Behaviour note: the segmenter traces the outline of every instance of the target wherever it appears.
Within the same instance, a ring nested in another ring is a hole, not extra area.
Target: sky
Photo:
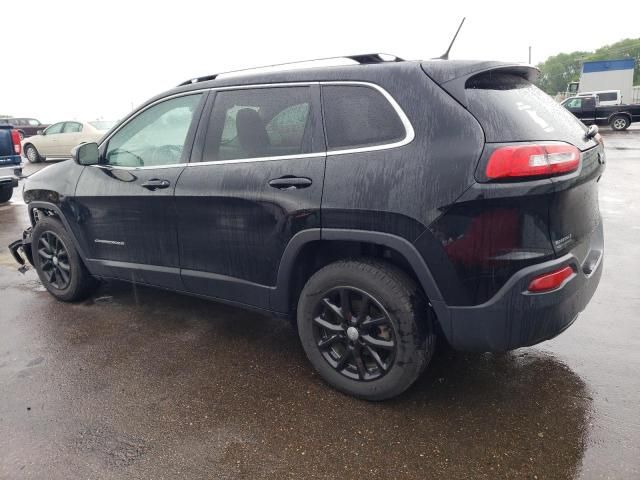
[[[4,57],[0,85],[0,114],[34,117],[46,123],[68,120],[118,119],[149,98],[193,77],[243,68],[308,59],[376,52],[390,53],[408,59],[427,59],[443,54],[463,15],[466,21],[451,52],[451,59],[485,59],[528,62],[528,47],[532,46],[532,63],[537,63],[556,53],[592,49],[640,34],[636,15],[616,15],[608,21],[600,17],[602,3],[583,0],[579,3],[580,16],[565,7],[571,3],[544,1],[510,2],[457,0],[453,2],[324,0],[320,2],[288,1],[160,1],[82,0],[29,0],[17,3],[19,11],[1,17]]]

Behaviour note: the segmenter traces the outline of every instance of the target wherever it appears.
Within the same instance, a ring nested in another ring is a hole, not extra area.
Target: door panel
[[[71,150],[79,143],[79,139],[82,134],[83,125],[78,122],[66,122],[62,133],[59,140],[59,155],[64,156],[71,156]]]
[[[44,156],[54,156],[58,155],[59,147],[59,142],[62,130],[64,126],[64,122],[60,122],[49,127],[45,130],[45,134],[43,136],[39,136],[34,142],[39,153]]]
[[[87,254],[91,259],[89,268],[97,268],[102,275],[172,288],[179,289],[179,257],[175,227],[177,223],[173,194],[177,179],[185,166],[159,169],[140,169],[132,170],[113,167],[102,166],[98,167],[85,167],[77,186],[75,198],[79,208],[79,231],[87,248]],[[166,188],[150,190],[142,186],[152,179],[166,179],[170,185]]]
[[[249,163],[214,165],[193,165],[187,168],[180,178],[176,190],[182,273],[183,282],[186,288],[193,292],[265,307],[268,301],[268,290],[263,287],[275,285],[277,271],[282,254],[291,237],[301,230],[320,227],[320,205],[324,172],[324,157],[306,158]],[[313,183],[304,189],[280,190],[269,185],[270,180],[289,175],[310,178]]]
[[[284,250],[292,236],[302,230],[320,227],[320,207],[324,174],[325,158],[320,116],[318,86],[268,88],[216,93],[213,111],[198,133],[198,143],[203,144],[202,162],[189,165],[180,177],[175,192],[177,209],[182,281],[188,291],[268,309],[270,288],[275,285],[278,267]]]

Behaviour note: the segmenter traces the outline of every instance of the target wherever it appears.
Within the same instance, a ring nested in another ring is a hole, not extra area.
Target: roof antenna
[[[445,53],[441,56],[436,58],[444,60],[448,60],[449,54],[452,47],[464,22],[466,18],[464,16],[448,48]]]

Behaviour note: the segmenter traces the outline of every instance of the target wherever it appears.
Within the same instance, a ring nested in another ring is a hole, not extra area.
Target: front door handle
[[[269,184],[271,187],[283,190],[288,190],[306,188],[312,185],[312,179],[305,177],[284,176],[279,178],[270,180]]]
[[[154,178],[147,181],[141,185],[142,187],[152,191],[154,191],[157,189],[164,189],[169,187],[171,183],[167,180],[163,179],[158,179]]]

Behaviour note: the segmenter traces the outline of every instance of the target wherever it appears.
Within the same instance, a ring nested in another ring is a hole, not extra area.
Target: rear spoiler
[[[468,80],[475,76],[489,72],[497,72],[514,74],[532,82],[536,81],[540,73],[538,69],[532,65],[489,61],[451,61],[434,60],[421,62],[421,66],[423,70],[430,78],[444,89],[464,106],[467,107],[467,101],[465,91],[465,87]]]

